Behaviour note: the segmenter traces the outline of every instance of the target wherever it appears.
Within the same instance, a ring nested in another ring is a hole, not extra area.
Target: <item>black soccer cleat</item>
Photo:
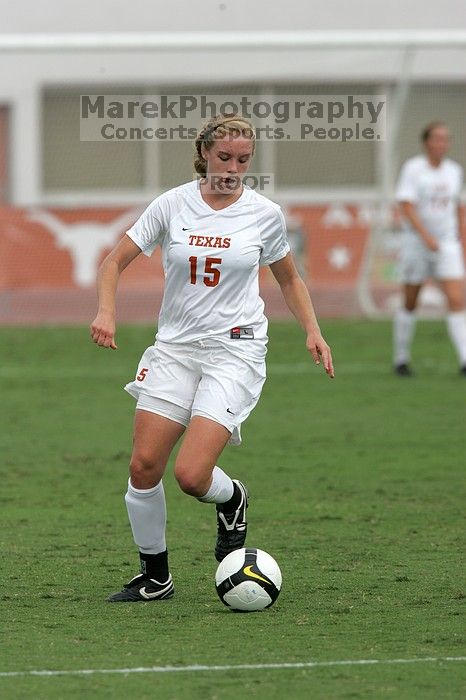
[[[138,574],[129,583],[124,586],[123,590],[112,595],[107,598],[107,602],[146,602],[156,600],[162,600],[170,598],[174,595],[174,586],[171,574],[165,583],[161,583],[142,574]]]
[[[466,365],[462,366],[461,366],[459,370],[459,374],[466,377]]]
[[[230,553],[243,547],[246,539],[247,527],[246,510],[248,506],[248,493],[244,485],[239,480],[233,480],[233,482],[239,488],[241,495],[241,502],[233,513],[225,513],[222,509],[222,504],[216,505],[217,517],[217,539],[215,549],[215,558],[219,563]]]
[[[410,377],[414,376],[414,372],[413,371],[408,364],[404,363],[396,365],[395,364],[394,371],[398,376],[405,377]]]

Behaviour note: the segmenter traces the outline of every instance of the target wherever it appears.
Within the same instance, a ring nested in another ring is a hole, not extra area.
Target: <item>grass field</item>
[[[227,449],[219,464],[247,483],[251,493],[248,545],[265,549],[279,560],[285,581],[277,605],[262,613],[238,615],[227,610],[216,597],[213,582],[214,510],[180,493],[169,470],[165,480],[169,512],[168,535],[176,598],[162,603],[108,605],[104,600],[136,572],[136,556],[123,503],[134,402],[120,388],[134,372],[141,351],[152,342],[152,328],[126,327],[118,330],[119,351],[101,351],[88,341],[86,328],[0,329],[2,563],[0,693],[1,699],[134,698],[227,700],[231,698],[304,699],[382,698],[447,700],[466,697],[465,661],[430,660],[464,656],[464,471],[466,448],[466,381],[459,376],[443,323],[419,323],[415,346],[417,377],[405,380],[390,373],[390,324],[334,321],[322,324],[334,352],[337,376],[333,383],[307,359],[300,330],[293,324],[272,324],[269,354],[269,378],[259,405],[243,429],[243,447]],[[36,670],[126,669],[174,666],[185,670],[141,673],[38,676],[3,674]],[[414,663],[355,664],[284,668],[282,664],[367,660],[420,660]],[[243,665],[278,664],[277,668],[234,669]],[[234,667],[227,669],[188,670],[192,665]]]

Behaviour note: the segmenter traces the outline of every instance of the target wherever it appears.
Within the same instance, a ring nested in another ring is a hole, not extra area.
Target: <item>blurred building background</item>
[[[417,46],[408,39],[423,32],[457,35],[466,26],[463,0],[446,0],[442,3],[355,0],[351,5],[340,0],[325,5],[296,0],[286,2],[171,2],[136,0],[126,5],[108,1],[69,3],[55,1],[10,3],[1,0],[0,80],[0,322],[87,321],[95,300],[92,281],[99,260],[146,204],[160,192],[192,178],[192,142],[158,142],[108,143],[79,141],[79,95],[84,94],[169,94],[388,95],[388,121],[400,119],[400,127],[387,142],[360,143],[260,142],[252,171],[274,173],[274,191],[268,196],[282,204],[289,218],[293,244],[307,284],[317,293],[318,307],[322,314],[390,313],[398,302],[396,282],[397,217],[395,207],[380,217],[380,206],[389,202],[400,163],[419,151],[419,129],[434,118],[448,122],[454,137],[451,156],[466,166],[466,43],[444,41],[441,47],[426,40]],[[143,320],[154,315],[154,299],[160,299],[161,279],[159,260],[142,261],[122,280],[121,317]],[[152,31],[174,39],[172,48],[131,49],[98,47],[54,48],[54,35],[83,33],[124,39],[123,33]],[[241,47],[241,38],[248,32],[341,31],[342,45],[296,47],[292,42],[281,48]],[[238,45],[189,48],[189,38],[200,32],[236,32]],[[363,41],[381,30],[399,36],[398,45],[358,46],[356,31]],[[284,313],[268,275],[263,273],[264,294],[273,313]],[[442,304],[441,296],[427,292],[425,303],[435,308]],[[25,45],[47,33],[42,48]],[[345,46],[343,40],[351,35],[355,44]]]

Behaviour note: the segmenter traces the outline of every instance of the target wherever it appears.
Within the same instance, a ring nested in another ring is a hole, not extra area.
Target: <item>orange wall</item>
[[[70,251],[63,247],[50,230],[50,226],[33,220],[30,211],[0,206],[0,289],[31,288],[79,288],[88,284],[80,285],[73,276],[73,267],[76,263]],[[355,208],[347,207],[355,222],[344,227],[340,225],[330,226],[324,224],[326,206],[313,207],[295,207],[290,211],[302,224],[304,262],[310,285],[353,285],[358,277],[363,253],[369,231],[368,227],[358,223]],[[117,219],[126,210],[119,208],[48,210],[52,215],[66,226],[88,223],[95,226],[97,236],[102,225],[106,225]],[[150,260],[141,255],[125,272],[121,280],[122,288],[137,288],[153,286],[154,281],[162,279],[160,252],[156,251]],[[331,251],[336,248],[347,248],[349,261],[342,267],[334,267],[331,262]],[[96,265],[109,251],[112,245],[107,245],[101,249]],[[124,225],[119,232],[121,236],[130,225]],[[74,235],[82,235],[76,227]],[[94,283],[95,271],[90,282]]]
[[[137,217],[140,210],[124,208],[98,208],[31,210],[0,206],[0,324],[87,323],[92,319],[96,308],[95,280],[98,264]],[[363,313],[357,285],[369,239],[370,227],[363,208],[353,205],[295,206],[287,212],[301,231],[294,235],[290,224],[290,242],[295,249],[295,257],[299,268],[310,289],[318,314],[326,316],[355,316]],[[118,300],[118,316],[120,321],[153,321],[158,312],[163,292],[163,275],[159,250],[149,259],[141,255],[126,269],[120,280]],[[383,312],[390,313],[400,289],[395,277],[396,257],[394,253],[379,250],[373,261],[369,284],[374,302]],[[270,271],[266,268],[261,270],[261,290],[269,317],[289,317],[289,312]]]

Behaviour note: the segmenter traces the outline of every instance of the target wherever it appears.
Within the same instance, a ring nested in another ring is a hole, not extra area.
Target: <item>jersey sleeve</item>
[[[399,202],[407,202],[416,203],[418,200],[417,181],[415,165],[412,161],[406,161],[402,167],[396,187],[396,200]]]
[[[260,257],[260,266],[270,265],[285,257],[289,253],[290,249],[286,233],[286,223],[281,209],[269,209],[266,215],[260,223],[261,227],[261,233],[262,249]]]
[[[163,238],[169,227],[169,215],[166,196],[162,195],[154,200],[146,209],[132,227],[126,233],[136,244],[147,257],[151,256],[158,244],[162,242]]]

